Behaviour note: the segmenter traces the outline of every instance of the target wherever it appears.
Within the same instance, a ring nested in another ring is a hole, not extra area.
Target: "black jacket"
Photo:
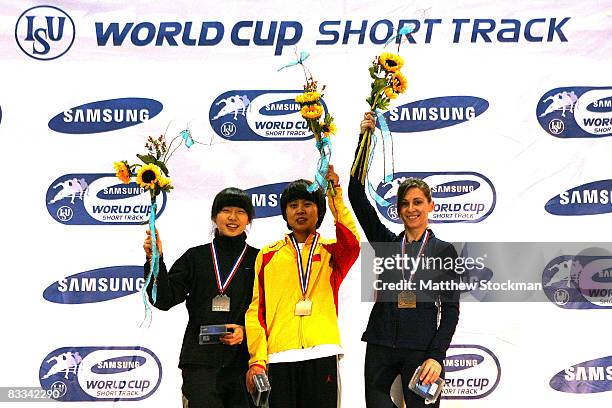
[[[230,312],[212,312],[212,299],[219,294],[214,271],[210,243],[189,249],[176,261],[168,273],[164,261],[160,259],[157,283],[157,300],[154,306],[165,311],[185,300],[189,318],[183,340],[179,363],[179,367],[196,365],[208,367],[242,367],[247,371],[249,358],[246,339],[240,345],[232,346],[222,345],[198,345],[200,325],[224,324],[231,323],[244,326],[244,315],[251,303],[254,277],[253,269],[258,249],[248,246],[244,259],[225,292],[230,298]],[[222,279],[226,278],[234,263],[244,248],[246,238],[246,234],[236,237],[218,236],[214,238]],[[145,265],[145,278],[149,275],[150,268],[148,261]],[[151,303],[152,280],[147,289]]]
[[[362,341],[378,345],[426,351],[428,357],[436,360],[442,365],[457,324],[459,315],[459,293],[452,291],[439,294],[443,300],[440,305],[441,318],[438,326],[438,306],[432,301],[421,302],[417,293],[417,307],[413,309],[399,309],[396,302],[386,301],[377,301],[372,309],[367,328],[362,337]],[[352,208],[370,243],[397,242],[397,252],[401,251],[401,243],[404,233],[397,235],[390,231],[379,219],[375,210],[367,199],[364,188],[356,178],[351,177],[348,192]],[[423,253],[425,257],[457,258],[456,250],[452,245],[437,238],[432,233]],[[406,249],[407,255],[415,258],[421,245],[422,236],[419,241],[408,243]],[[415,282],[426,277],[424,271],[416,271]],[[451,279],[459,282],[453,271]]]

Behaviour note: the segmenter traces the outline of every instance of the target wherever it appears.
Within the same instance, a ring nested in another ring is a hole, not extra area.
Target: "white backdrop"
[[[547,201],[576,186],[608,178],[609,137],[555,137],[538,123],[540,98],[557,88],[608,87],[602,100],[611,99],[612,14],[602,1],[377,1],[225,1],[53,1],[74,23],[74,43],[66,19],[62,40],[45,26],[45,16],[57,15],[50,8],[28,10],[46,3],[3,0],[0,15],[0,132],[4,178],[0,214],[5,215],[2,245],[4,266],[0,297],[3,330],[1,387],[39,386],[50,365],[44,361],[65,348],[145,347],[157,356],[163,374],[158,388],[141,401],[96,401],[96,405],[179,406],[181,377],[177,364],[187,314],[182,304],[167,312],[155,311],[150,329],[138,328],[144,312],[139,294],[96,302],[82,302],[83,290],[67,294],[82,303],[70,304],[48,301],[42,293],[66,277],[103,268],[143,264],[144,225],[76,225],[78,208],[107,203],[89,181],[88,195],[60,198],[50,205],[62,181],[111,174],[113,160],[135,160],[147,137],[168,131],[171,137],[188,125],[195,139],[206,144],[179,150],[169,164],[174,186],[158,222],[169,264],[190,247],[211,240],[210,208],[215,193],[228,185],[248,189],[313,176],[317,155],[313,141],[235,140],[253,134],[239,120],[271,120],[255,109],[222,119],[237,126],[234,140],[215,134],[210,117],[219,111],[215,100],[226,92],[281,91],[301,89],[303,76],[299,67],[277,72],[277,68],[294,59],[294,46],[253,45],[254,28],[241,28],[238,37],[250,40],[250,46],[237,46],[232,40],[232,30],[239,21],[262,21],[266,36],[271,22],[294,21],[302,28],[297,48],[311,53],[306,65],[320,82],[327,84],[325,102],[338,123],[332,161],[346,186],[369,85],[368,66],[383,47],[370,41],[370,29],[377,20],[439,19],[426,43],[424,24],[414,36],[416,43],[401,46],[409,88],[393,105],[453,96],[472,96],[488,101],[488,109],[466,123],[420,132],[395,132],[395,169],[400,172],[479,173],[494,185],[495,203],[486,201],[491,213],[479,222],[431,224],[437,235],[448,241],[607,241],[608,205],[602,201],[600,215],[559,217],[544,210]],[[528,401],[563,407],[603,405],[611,396],[606,392],[563,393],[549,386],[552,376],[575,364],[612,355],[604,327],[610,315],[608,310],[569,310],[550,303],[497,304],[464,303],[453,344],[478,347],[449,349],[453,355],[480,354],[484,361],[480,366],[452,374],[458,378],[488,378],[490,394],[469,386],[479,398],[445,400],[445,407],[511,407]],[[360,302],[359,260],[340,290],[339,316],[345,356],[341,363],[344,406],[363,407],[363,363],[365,344],[360,341],[372,305]],[[121,98],[148,98],[164,105],[160,113],[141,123],[119,129],[72,134],[50,128],[49,120],[69,109],[90,103]],[[100,45],[95,24],[105,30],[112,24],[145,23],[158,28],[161,22],[193,23],[190,38],[199,38],[201,22],[218,21],[225,29],[218,45],[186,46],[177,35],[178,45],[133,45],[129,33],[122,45]],[[494,30],[489,43],[480,38],[470,42],[475,19],[516,19],[524,26],[538,17],[547,22],[533,25],[532,35],[543,35],[543,42],[529,42],[522,31],[516,42],[500,42]],[[257,248],[282,236],[286,226],[279,215],[254,220],[248,241]],[[359,34],[350,35],[346,44],[341,43],[346,23],[358,28],[367,19],[363,44],[358,44]],[[339,40],[327,46],[316,42],[335,38],[321,33],[318,26],[327,20],[326,30],[339,31]],[[553,112],[570,132],[574,112]],[[549,22],[554,18],[558,22],[570,18],[548,41]],[[454,19],[467,19],[456,42]],[[330,216],[321,229],[324,236],[334,235]],[[611,373],[608,378],[588,380],[610,390]],[[61,372],[55,378],[74,382],[75,373]],[[99,288],[91,296],[100,301],[109,294]],[[60,220],[59,204],[69,208]],[[29,20],[34,38],[26,38]],[[63,50],[67,51],[53,60],[44,60]],[[397,232],[402,226],[385,220]],[[146,194],[133,199],[146,204]],[[381,175],[375,165],[372,181]],[[290,28],[286,39],[298,33]],[[279,121],[292,121],[287,113]],[[384,37],[383,25],[376,36]]]

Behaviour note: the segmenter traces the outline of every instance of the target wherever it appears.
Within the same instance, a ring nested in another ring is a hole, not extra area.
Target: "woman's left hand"
[[[425,360],[421,366],[422,370],[419,379],[421,383],[425,385],[430,384],[434,382],[439,378],[442,371],[442,367],[441,367],[440,363],[433,359],[429,358],[429,359]]]
[[[331,182],[334,188],[339,187],[339,176],[335,173],[334,168],[334,166],[330,164],[328,168],[328,173],[327,171],[326,179]]]
[[[239,325],[233,324],[226,324],[227,329],[233,329],[233,332],[227,335],[220,337],[220,341],[224,344],[232,346],[237,345],[242,343],[244,338],[244,327]]]

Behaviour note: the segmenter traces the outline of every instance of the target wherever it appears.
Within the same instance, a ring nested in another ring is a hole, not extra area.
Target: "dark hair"
[[[231,187],[221,190],[215,197],[212,205],[211,214],[211,218],[213,221],[219,212],[225,207],[238,207],[244,209],[247,213],[249,222],[251,222],[255,215],[253,205],[250,196],[244,191],[240,189]]]
[[[321,189],[318,189],[313,192],[308,192],[308,186],[312,183],[307,180],[302,179],[290,182],[281,194],[280,204],[283,218],[287,222],[286,209],[289,202],[299,199],[303,199],[311,201],[316,204],[318,211],[318,218],[316,228],[319,228],[326,212],[326,205],[324,196]],[[291,228],[288,223],[287,226],[290,230]]]
[[[431,190],[427,183],[421,179],[415,178],[408,178],[401,183],[398,188],[397,201],[398,210],[404,197],[407,191],[411,188],[417,188],[422,191],[425,196],[430,203],[432,200]]]

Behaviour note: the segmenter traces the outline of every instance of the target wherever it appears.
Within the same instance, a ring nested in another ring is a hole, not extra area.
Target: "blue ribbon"
[[[180,132],[181,137],[184,139],[186,147],[189,148],[193,146],[194,142],[191,136],[191,133],[189,129],[185,129]]]
[[[386,183],[392,182],[394,174],[392,149],[393,143],[390,131],[382,110],[378,109],[375,112],[380,128],[383,146],[383,156],[384,176],[383,181]],[[371,197],[382,207],[387,207],[392,204],[378,194],[372,185],[369,179],[369,171],[373,161],[375,146],[377,141],[376,132],[372,132],[372,144],[370,150],[370,156],[368,162],[368,168],[366,169],[366,173],[368,188]]]
[[[157,206],[154,196],[151,201],[151,211],[149,219],[149,227],[151,232],[152,246],[152,256],[150,262],[150,272],[144,285],[141,291],[143,302],[145,306],[145,317],[143,323],[148,322],[150,323],[152,316],[150,307],[147,299],[146,292],[153,276],[152,300],[154,305],[156,303],[157,295],[157,278],[159,270],[159,252],[156,243],[155,221],[156,215],[156,210]]]
[[[309,53],[302,51],[299,56],[297,60],[291,62],[279,68],[278,69],[277,71],[294,66],[300,64],[302,64],[310,55]]]
[[[410,23],[411,24],[405,23],[398,31],[398,35],[391,37],[385,44],[385,46],[389,44],[404,35],[406,35],[412,32],[416,27],[414,24]]]
[[[307,190],[310,192],[314,192],[320,187],[325,195],[327,192],[328,183],[325,177],[326,177],[329,167],[331,156],[332,147],[330,137],[323,137],[318,141],[316,143],[316,147],[320,154],[320,158],[318,162],[317,170],[315,174],[315,180],[312,184],[308,186]]]

